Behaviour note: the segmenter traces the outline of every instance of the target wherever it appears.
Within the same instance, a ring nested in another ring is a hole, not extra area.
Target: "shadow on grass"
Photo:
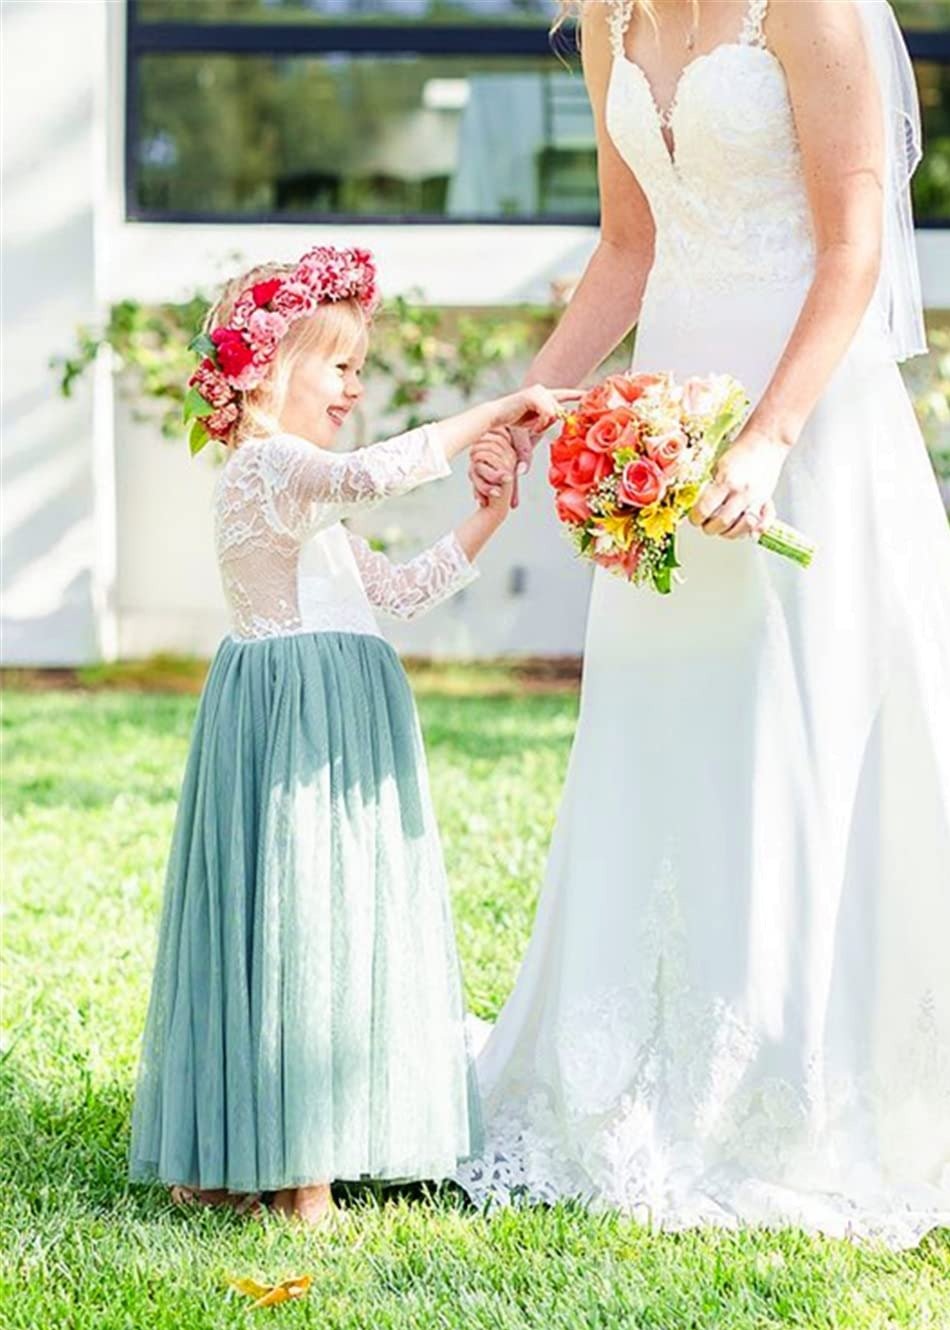
[[[130,1183],[127,1172],[132,1104],[132,1087],[113,1081],[95,1087],[85,1074],[68,1090],[45,1094],[9,1056],[0,1069],[0,1136],[5,1142],[0,1173],[4,1187],[31,1214],[38,1218],[50,1211],[101,1217],[119,1213],[125,1218],[144,1220],[168,1217],[170,1211],[188,1217],[189,1210],[174,1207],[163,1184]],[[350,1182],[334,1184],[334,1197],[348,1207],[380,1209],[393,1204],[430,1211],[434,1208],[473,1210],[463,1191],[452,1183],[408,1182],[403,1184]],[[222,1209],[222,1221],[240,1222],[240,1217]]]

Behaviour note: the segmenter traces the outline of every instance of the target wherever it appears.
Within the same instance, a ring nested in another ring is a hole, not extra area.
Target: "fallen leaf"
[[[286,1301],[304,1296],[311,1286],[312,1278],[309,1274],[286,1279],[276,1284],[265,1284],[251,1278],[243,1277],[230,1280],[231,1285],[240,1292],[254,1299],[252,1309],[277,1305]]]

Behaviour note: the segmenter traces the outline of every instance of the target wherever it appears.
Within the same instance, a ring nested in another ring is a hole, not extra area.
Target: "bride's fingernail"
[[[527,463],[523,461],[519,461],[517,468],[517,475],[523,475],[527,474],[528,468]]]

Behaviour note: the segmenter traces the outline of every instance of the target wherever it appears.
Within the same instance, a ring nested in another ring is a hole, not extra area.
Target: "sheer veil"
[[[886,163],[881,271],[874,301],[896,359],[901,361],[927,352],[919,271],[909,182],[922,156],[922,135],[919,105],[912,63],[889,0],[856,0],[881,94],[885,125]]]

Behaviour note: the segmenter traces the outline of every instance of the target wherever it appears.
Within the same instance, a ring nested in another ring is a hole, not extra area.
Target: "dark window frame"
[[[545,26],[510,23],[485,25],[401,24],[361,24],[147,22],[138,17],[138,0],[126,0],[126,30],[124,184],[125,220],[144,223],[231,225],[424,225],[446,227],[465,225],[500,226],[598,226],[599,216],[547,214],[522,217],[449,217],[426,214],[382,215],[315,212],[222,212],[208,213],[141,208],[135,198],[139,119],[138,60],[149,54],[311,55],[411,55],[550,56],[550,37]],[[950,29],[903,29],[912,59],[950,66]],[[920,229],[950,229],[945,219],[918,219]]]

